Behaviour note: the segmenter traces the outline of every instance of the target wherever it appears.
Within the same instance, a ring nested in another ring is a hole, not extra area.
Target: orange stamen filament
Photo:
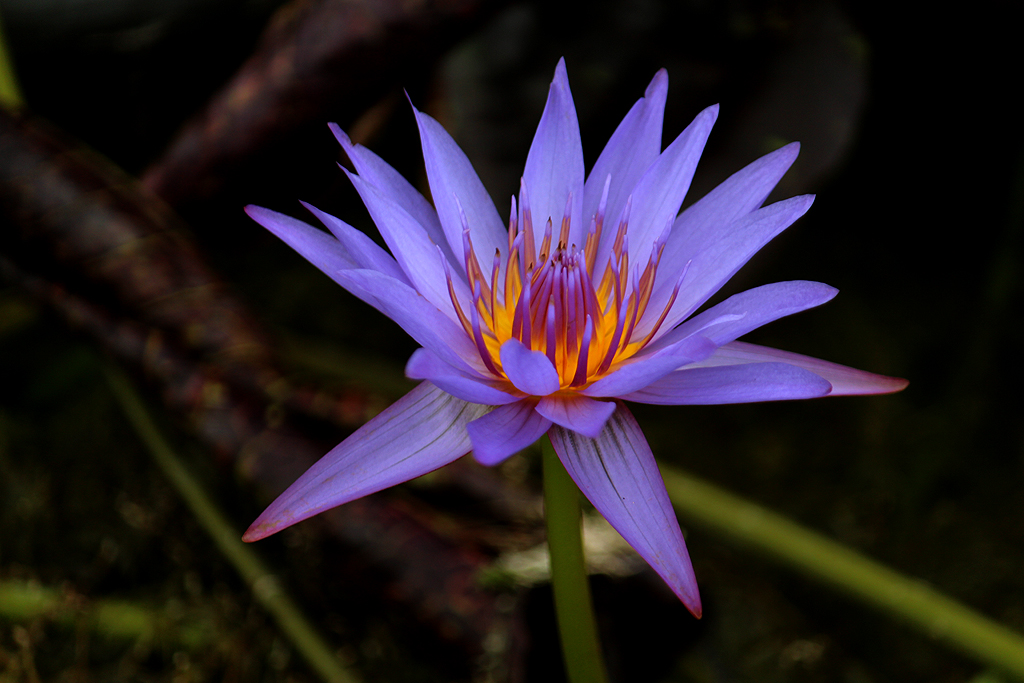
[[[449,264],[445,263],[449,295],[459,321],[474,343],[487,370],[499,380],[508,381],[501,368],[500,348],[513,337],[532,350],[544,353],[559,374],[561,390],[579,390],[608,374],[651,342],[669,314],[686,273],[686,267],[653,325],[638,338],[633,339],[652,299],[657,272],[671,224],[655,242],[642,272],[639,265],[629,270],[628,221],[632,198],[628,199],[605,265],[599,272],[595,268],[604,220],[608,189],[607,181],[599,207],[592,219],[582,249],[570,243],[572,196],[568,198],[555,249],[551,252],[553,226],[550,218],[546,220],[538,252],[525,184],[518,203],[512,198],[509,225],[507,258],[503,261],[501,250],[496,248],[490,273],[485,274],[476,257],[465,215],[459,208],[463,223],[463,254],[472,302],[460,302],[456,295]],[[468,315],[462,304],[471,304]]]

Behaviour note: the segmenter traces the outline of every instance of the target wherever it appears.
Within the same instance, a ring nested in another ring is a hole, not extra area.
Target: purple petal
[[[525,399],[518,402],[500,406],[468,424],[467,428],[472,444],[474,457],[484,465],[492,466],[500,463],[512,455],[533,443],[543,435],[551,425],[551,421],[541,416],[534,410],[535,400]]]
[[[477,349],[461,326],[450,319],[410,287],[374,271],[364,270],[349,270],[338,275],[338,281],[349,291],[393,320],[418,343],[431,351],[444,362],[463,371],[481,373],[485,371]]]
[[[721,347],[710,357],[695,364],[696,366],[707,367],[753,363],[765,363],[778,362],[790,364],[810,371],[828,381],[833,386],[829,396],[879,394],[898,392],[908,386],[908,380],[875,374],[798,354],[742,342],[735,341]]]
[[[257,222],[270,231],[326,274],[336,281],[340,272],[360,267],[358,263],[339,241],[320,230],[303,222],[280,213],[254,205],[245,206],[246,213]]]
[[[727,226],[720,226],[717,231],[711,231],[686,242],[676,257],[688,265],[679,294],[657,336],[661,336],[688,316],[716,292],[762,247],[805,213],[813,202],[813,196],[805,195],[781,201],[755,211]],[[665,282],[656,289],[647,311],[661,311],[668,300],[675,282]],[[645,333],[655,315],[646,315],[643,324],[637,324],[638,334]]]
[[[625,406],[619,404],[599,436],[592,439],[555,425],[548,433],[555,450],[569,474],[583,493],[606,519],[655,570],[696,617],[701,615],[701,604],[695,578],[681,531],[652,452],[632,415]]]
[[[422,225],[433,244],[440,245],[450,263],[455,266],[463,260],[455,257],[448,243],[435,210],[430,204],[401,174],[375,154],[361,145],[353,145],[350,139],[337,124],[331,123],[329,127],[353,164],[360,177],[375,187],[382,193],[400,206]]]
[[[689,241],[709,233],[713,236],[721,227],[737,220],[760,207],[768,195],[799,155],[799,143],[794,142],[760,158],[734,174],[683,212],[674,226],[679,235],[671,239],[666,247],[666,253],[671,253],[678,243]]]
[[[571,209],[570,244],[583,245],[582,238],[588,226],[583,225],[584,164],[579,127],[563,59],[559,60],[549,91],[547,102],[528,154],[523,179],[529,193],[529,200],[535,234],[535,244],[539,246],[549,217],[552,221],[556,241],[568,198],[572,192],[573,201]]]
[[[705,337],[698,335],[694,335],[659,353],[638,357],[625,363],[618,369],[584,389],[581,393],[593,397],[617,397],[639,390],[663,376],[684,366],[707,357],[715,351],[716,345]]]
[[[449,365],[425,348],[421,348],[413,353],[404,369],[408,378],[429,381],[443,390],[463,400],[486,405],[503,405],[519,400],[521,396],[515,396],[495,387],[492,382],[475,374],[466,373]]]
[[[480,264],[485,267],[492,262],[496,249],[507,256],[508,242],[506,229],[492,201],[465,154],[437,121],[414,108],[420,134],[428,180],[435,207],[449,245],[458,258],[457,265],[461,272],[465,272],[463,241],[463,222],[458,208],[460,203],[472,232],[473,249]]]
[[[609,401],[599,401],[580,395],[565,397],[553,397],[549,396],[541,399],[537,406],[536,411],[555,424],[579,433],[585,436],[593,438],[599,434],[610,416],[615,409],[616,403]]]
[[[398,265],[394,258],[374,242],[367,235],[335,217],[322,211],[307,203],[302,202],[303,206],[313,213],[337,238],[346,249],[357,264],[356,268],[362,269],[375,270],[399,280],[406,284],[410,284],[406,275]]]
[[[544,353],[527,349],[518,339],[512,338],[502,344],[499,353],[503,371],[516,388],[531,396],[545,396],[558,390],[560,383],[557,371]]]
[[[828,395],[832,388],[830,382],[809,371],[789,364],[761,362],[726,366],[687,368],[666,375],[645,388],[621,397],[626,400],[643,403],[665,405],[707,405],[815,398]]]
[[[632,192],[633,197],[628,230],[630,250],[630,264],[642,268],[647,264],[654,242],[678,213],[689,187],[706,142],[717,117],[719,108],[715,105],[702,111],[686,129],[671,143],[645,173]],[[620,222],[616,216],[616,222],[603,234],[602,249],[598,254],[597,264],[604,264],[615,236],[614,228]]]
[[[344,170],[359,194],[388,246],[415,289],[435,306],[453,320],[458,320],[448,289],[448,282],[441,254],[430,240],[423,226],[400,206],[360,177]],[[469,305],[471,294],[465,282],[454,278],[453,283],[458,300],[464,305]]]
[[[656,285],[673,285],[692,254],[698,251],[700,246],[718,238],[728,230],[727,226],[759,208],[778,182],[795,160],[799,152],[799,143],[794,142],[760,158],[734,174],[684,211],[675,222],[663,254]]]
[[[737,294],[688,320],[666,334],[648,348],[654,350],[663,348],[698,333],[720,346],[772,321],[818,306],[834,298],[838,290],[825,284],[806,281],[790,281],[765,285]]]
[[[614,132],[592,168],[585,185],[583,211],[584,229],[588,229],[590,220],[597,211],[606,178],[611,176],[605,216],[608,224],[620,215],[628,196],[644,173],[658,157],[661,151],[663,115],[668,85],[668,74],[662,68],[655,75],[645,92],[644,96],[635,103]],[[605,227],[614,230],[617,226]]]
[[[486,407],[461,401],[428,383],[423,383],[360,428],[311,467],[263,512],[242,537],[247,541],[255,541],[328,509],[427,473],[453,461],[470,450],[471,443],[465,426],[485,412]]]

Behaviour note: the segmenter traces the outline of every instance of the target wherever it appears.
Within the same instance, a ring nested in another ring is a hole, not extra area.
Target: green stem
[[[941,640],[969,655],[1024,681],[1024,637],[931,588],[922,581],[904,576],[840,544],[803,527],[779,515],[671,467],[662,465],[661,470],[671,501],[681,516],[755,550],[913,625],[931,637]]]
[[[543,473],[545,512],[551,567],[551,578],[558,624],[569,683],[607,683],[607,676],[599,641],[582,546],[580,496],[578,489],[562,465],[548,438],[541,439],[543,458]]]
[[[255,597],[273,617],[284,634],[289,639],[311,667],[322,679],[331,683],[357,683],[357,679],[337,661],[330,647],[305,617],[299,608],[284,591],[277,579],[263,563],[254,551],[241,542],[239,533],[228,521],[179,459],[162,435],[144,407],[141,399],[125,376],[114,368],[108,368],[107,380],[124,413],[157,464],[181,496],[222,553],[231,563],[250,587]]]

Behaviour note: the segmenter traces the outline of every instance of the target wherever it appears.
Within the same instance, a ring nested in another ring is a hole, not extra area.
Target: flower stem
[[[545,513],[551,566],[551,577],[557,619],[567,675],[570,683],[607,683],[607,675],[600,647],[593,607],[583,554],[579,491],[561,463],[548,438],[544,436],[541,440],[543,459],[543,470]]]

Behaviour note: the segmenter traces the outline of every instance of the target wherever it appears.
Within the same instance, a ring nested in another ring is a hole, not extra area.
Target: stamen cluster
[[[576,244],[569,244],[572,198],[569,194],[556,245],[552,250],[553,223],[548,217],[539,246],[537,243],[525,183],[521,187],[519,207],[512,196],[509,224],[507,258],[496,248],[489,274],[483,270],[472,247],[470,227],[462,209],[464,262],[473,298],[467,314],[456,295],[450,270],[447,274],[449,294],[463,328],[474,341],[485,367],[499,379],[509,381],[501,367],[500,348],[508,339],[517,339],[528,349],[544,353],[558,371],[560,391],[582,389],[615,369],[620,362],[633,356],[652,340],[672,307],[685,273],[684,269],[659,317],[640,334],[637,323],[643,321],[652,295],[658,265],[671,226],[671,222],[657,239],[642,272],[638,263],[629,270],[628,225],[632,197],[628,199],[606,262],[601,270],[596,269],[610,181],[608,177],[598,209],[592,219],[581,251]]]

